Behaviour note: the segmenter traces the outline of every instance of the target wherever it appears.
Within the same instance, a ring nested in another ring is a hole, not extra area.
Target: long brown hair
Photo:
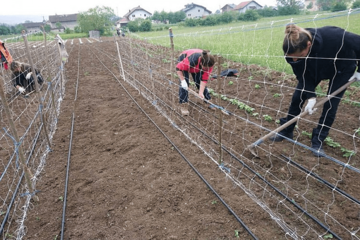
[[[203,50],[200,62],[201,62],[202,66],[206,68],[214,66],[215,62],[215,60],[214,56],[210,55],[208,50]]]
[[[288,24],[285,29],[285,37],[283,43],[283,49],[284,53],[291,54],[296,53],[294,52],[302,51],[307,48],[307,45],[308,41],[312,42],[312,38],[311,33],[303,28],[299,27],[294,24]]]

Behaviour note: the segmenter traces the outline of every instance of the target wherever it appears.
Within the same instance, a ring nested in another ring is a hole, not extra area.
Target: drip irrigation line
[[[338,188],[332,184],[328,182],[314,173],[310,171],[294,161],[282,154],[279,154],[288,161],[288,163],[289,163],[293,165],[302,171],[312,176],[320,182],[324,184],[330,188],[331,189],[343,195],[354,202],[360,205],[360,201],[348,194],[342,190]]]
[[[178,152],[183,159],[187,162],[192,169],[201,179],[214,194],[233,215],[239,223],[240,223],[253,239],[258,239],[251,231],[246,225],[227,204],[221,197],[212,187],[206,180],[197,170],[191,163],[182,153],[178,148],[171,140],[160,128],[151,118],[141,107],[138,103],[131,95],[123,85],[117,78],[103,63],[98,57],[99,56],[95,55],[103,66],[111,73],[125,91],[127,94],[138,107],[143,114],[150,120],[159,131],[168,141]]]
[[[334,238],[338,239],[342,239],[340,237],[331,230],[315,217],[313,216],[305,210],[298,204],[294,202],[286,195],[270,183],[264,178],[260,175],[255,172],[254,170],[228,150],[227,149],[226,147],[222,145],[222,149],[226,151],[229,155],[235,159],[254,174],[261,180],[273,189],[291,204],[310,218],[320,226],[328,233],[332,234]],[[122,86],[127,93],[140,109],[153,123],[159,130],[161,132],[162,132],[158,127],[152,120],[137,103],[123,86]],[[218,143],[217,141],[213,139],[205,133],[195,126],[193,125],[196,129],[201,132],[215,143],[219,144]],[[183,156],[181,152],[178,153],[187,161],[187,159]],[[95,55],[101,63],[105,66],[100,60],[97,55]],[[169,140],[166,135],[164,135],[168,140],[171,144],[170,138]],[[117,79],[115,75],[113,73],[113,76]],[[226,207],[226,203],[222,202]],[[207,185],[206,180],[203,180]],[[192,167],[191,163],[188,164]],[[214,192],[216,196],[218,194]],[[201,174],[199,177],[202,178]],[[119,80],[118,80],[121,85],[122,85]],[[108,70],[112,73],[109,69]],[[175,145],[172,146],[176,147]],[[210,187],[208,186],[211,189]]]
[[[69,144],[69,148],[68,155],[66,172],[65,187],[64,191],[63,208],[62,219],[61,224],[60,239],[63,240],[64,238],[65,221],[67,201],[67,194],[69,179],[69,174],[71,155],[72,145],[75,116],[75,102],[77,101],[78,83],[79,77],[79,73],[80,57],[81,45],[79,46],[78,59],[78,72],[76,86],[76,90],[73,108],[71,124],[71,130]]]
[[[247,169],[250,171],[261,180],[266,184],[269,186],[284,198],[290,203],[303,213],[305,214],[320,226],[325,230],[330,233],[337,239],[341,239],[339,236],[332,231],[320,221],[305,210],[298,204],[294,202],[286,195],[270,183],[264,178],[259,174],[256,172],[249,166],[232,153],[223,145],[222,144],[222,149],[228,153],[229,155],[240,163]],[[214,142],[214,143],[219,144],[218,141],[209,136],[197,127],[194,125],[190,123],[191,125],[208,138]]]

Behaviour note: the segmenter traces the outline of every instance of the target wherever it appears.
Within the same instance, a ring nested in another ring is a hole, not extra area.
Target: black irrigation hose
[[[72,145],[73,133],[75,117],[74,110],[75,112],[75,103],[74,106],[72,116],[72,121],[70,138],[69,145],[68,158],[66,172],[66,176],[64,193],[63,206],[62,223],[61,227],[60,236],[61,240],[65,239],[64,238],[65,221],[65,217],[67,201],[67,194],[69,177],[69,173],[71,154]],[[79,72],[79,68],[80,62],[79,64],[80,57],[81,45],[79,46],[78,59],[78,71],[77,80],[75,97],[74,101],[76,101],[77,95],[78,86]]]
[[[222,149],[226,151],[229,155],[235,159],[240,163],[246,168],[268,185],[279,194],[283,197],[290,203],[293,205],[299,210],[305,214],[319,225],[325,230],[330,233],[337,239],[341,239],[338,235],[333,232],[326,226],[315,217],[310,214],[305,210],[298,204],[292,201],[288,196],[283,193],[278,189],[261,176],[258,174],[250,167],[241,160],[239,159],[224,146],[222,146]],[[212,140],[215,141],[217,144],[217,141],[216,140]]]
[[[282,154],[280,155],[287,160],[288,160],[288,163],[290,163],[295,166],[302,171],[308,174],[309,174],[315,178],[320,182],[324,184],[335,191],[345,196],[356,203],[360,205],[360,201],[350,195],[333,185],[312,172],[302,166],[289,158]]]
[[[275,190],[275,191],[283,197],[290,203],[296,207],[299,210],[305,214],[314,221],[325,230],[330,233],[337,239],[341,239],[338,235],[333,232],[326,226],[315,217],[310,214],[299,205],[291,200],[288,196],[283,193],[278,189],[261,176],[258,174],[250,167],[241,160],[239,159],[233,154],[228,150],[227,150],[225,146],[221,146],[226,152],[240,163],[249,170],[262,180],[265,183]],[[192,126],[196,128],[200,132],[206,136],[214,142],[218,144],[218,142],[199,129],[197,127],[190,123]],[[113,76],[117,79],[115,75]],[[139,105],[137,106],[141,109]],[[95,56],[100,60],[96,55]],[[119,83],[122,85],[120,82]]]
[[[189,165],[193,170],[203,181],[207,186],[216,196],[223,204],[234,216],[237,220],[252,237],[254,239],[258,239],[251,231],[246,225],[236,214],[226,203],[220,196],[212,187],[206,180],[197,170],[190,162],[181,152],[178,148],[169,138],[156,124],[150,117],[141,107],[126,89],[123,85],[112,72],[108,69],[108,71],[112,73],[115,78],[119,83],[128,95],[143,113],[154,125],[163,135],[168,141],[178,152],[181,156]],[[99,58],[95,55],[102,64],[106,67]]]

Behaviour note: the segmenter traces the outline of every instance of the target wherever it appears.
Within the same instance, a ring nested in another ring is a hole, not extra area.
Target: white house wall
[[[202,16],[206,16],[210,14],[206,11],[204,11],[204,8],[198,7],[197,6],[192,9],[186,12],[186,18],[201,18]]]
[[[250,3],[243,8],[239,10],[240,13],[244,13],[248,10],[261,9],[261,7],[257,4],[254,2],[252,2]]]
[[[129,15],[129,20],[131,21],[137,18],[140,18],[145,19],[149,17],[151,17],[151,13],[150,15],[148,12],[141,10],[135,10],[134,12]]]

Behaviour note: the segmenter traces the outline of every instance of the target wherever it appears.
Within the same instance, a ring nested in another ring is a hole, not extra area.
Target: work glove
[[[29,80],[30,80],[32,73],[33,72],[29,72],[26,76],[26,79]]]
[[[186,81],[184,80],[181,81],[181,86],[184,90],[188,90],[188,86]]]
[[[317,109],[316,107],[314,110],[314,107],[316,103],[316,98],[313,98],[309,99],[307,104],[305,108],[305,111],[309,111],[308,112],[311,116]]]
[[[18,88],[18,89],[21,94],[25,94],[25,88],[21,87]]]
[[[360,81],[360,73],[359,72],[355,72],[353,76],[348,80],[351,81],[355,79],[355,81]]]

